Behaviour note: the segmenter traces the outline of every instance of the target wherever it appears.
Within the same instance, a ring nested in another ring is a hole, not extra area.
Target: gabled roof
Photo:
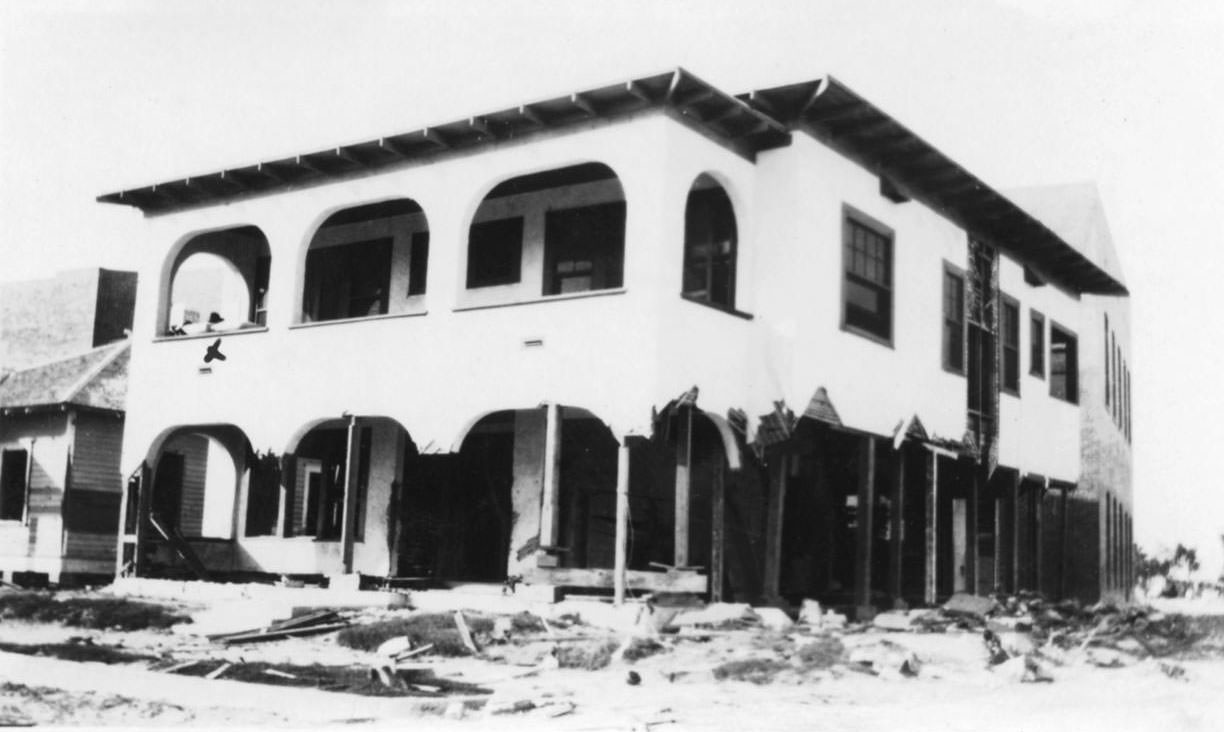
[[[1120,276],[1062,238],[1058,232],[992,188],[903,125],[832,77],[741,94],[739,98],[793,128],[801,128],[879,176],[884,184],[937,210],[972,234],[983,237],[1049,279],[1064,283],[1079,292],[1118,295],[1128,294]]]
[[[681,68],[671,71],[379,138],[98,196],[98,202],[132,205],[148,213],[163,212],[330,180],[355,176],[390,166],[425,162],[444,154],[600,120],[609,120],[651,109],[662,110],[751,160],[759,150],[788,144],[791,136],[782,124],[733,96],[719,90]]]
[[[682,69],[671,71],[385,137],[103,195],[97,201],[134,206],[147,213],[166,212],[361,175],[388,167],[422,164],[446,154],[602,120],[612,120],[648,110],[660,110],[751,160],[760,151],[789,144],[793,128],[803,129],[878,175],[891,196],[918,199],[976,236],[984,237],[1046,278],[1083,293],[1128,295],[1118,268],[1108,266],[1062,238],[1048,225],[1005,197],[904,126],[831,77],[730,96]]]
[[[123,411],[126,391],[127,370],[130,351],[130,341],[123,340],[65,358],[10,373],[0,381],[0,411],[35,410],[63,405],[72,405],[114,411]]]
[[[1063,240],[1098,265],[1119,283],[1125,283],[1122,267],[1112,239],[1102,200],[1095,183],[1077,183],[1027,187],[1007,190],[1006,195],[1023,209],[1045,224]]]

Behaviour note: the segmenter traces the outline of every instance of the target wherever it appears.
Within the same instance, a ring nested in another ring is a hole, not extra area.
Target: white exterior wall
[[[1076,335],[1081,374],[1087,355],[1085,348],[1091,341],[1086,332],[1081,299],[1052,284],[1033,286],[1024,282],[1023,266],[1007,256],[1000,256],[999,291],[1019,301],[1020,339],[1020,397],[1004,392],[1000,396],[999,464],[1074,484],[1080,482],[1081,464],[1080,435],[1080,406],[1087,398],[1083,377],[1079,379],[1079,405],[1049,395],[1051,321]],[[1045,377],[1041,378],[1031,375],[1030,346],[1031,340],[1030,315],[1033,308],[1045,316]]]

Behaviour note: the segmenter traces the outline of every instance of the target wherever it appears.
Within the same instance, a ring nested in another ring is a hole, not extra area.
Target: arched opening
[[[736,219],[731,201],[724,188],[710,175],[703,173],[697,177],[690,189],[686,203],[683,275],[682,292],[684,297],[707,304],[728,309],[735,309],[736,284],[737,234]]]
[[[423,307],[428,266],[429,230],[425,215],[417,203],[409,199],[397,199],[344,209],[329,216],[314,235],[307,249],[301,321],[312,322],[408,313]]]
[[[267,316],[267,298],[271,261],[269,242],[259,229],[251,225],[198,235],[187,241],[175,256],[167,286],[167,310],[163,315],[161,331],[165,335],[190,335],[200,333],[226,331],[265,326]]]
[[[469,290],[498,287],[523,290],[522,295],[558,295],[623,287],[624,270],[624,233],[626,205],[622,187],[613,170],[602,163],[585,163],[512,178],[495,186],[479,205],[470,227],[467,253],[466,286]]]

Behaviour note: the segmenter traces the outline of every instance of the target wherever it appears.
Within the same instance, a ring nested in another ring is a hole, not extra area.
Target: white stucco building
[[[1029,588],[1093,598],[1129,586],[1130,478],[1127,292],[1095,197],[1004,196],[832,78],[733,96],[677,70],[373,140],[102,196],[146,213],[147,241],[134,329],[123,464],[129,475],[119,571],[170,575],[189,565],[202,575],[359,573],[404,581],[523,581],[534,585],[708,591],[715,597],[817,598],[862,609],[935,600],[954,591]]]

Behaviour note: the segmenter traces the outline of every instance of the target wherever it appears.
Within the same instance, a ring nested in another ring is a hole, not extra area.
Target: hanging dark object
[[[226,361],[226,356],[220,352],[219,347],[221,343],[221,339],[216,339],[213,344],[206,349],[206,353],[203,359],[205,363],[209,363],[214,360]]]

